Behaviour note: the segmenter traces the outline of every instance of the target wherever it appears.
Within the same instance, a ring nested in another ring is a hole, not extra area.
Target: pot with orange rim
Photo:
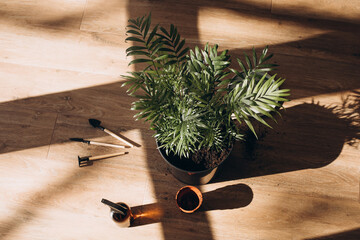
[[[175,198],[176,200],[177,205],[182,212],[188,213],[192,213],[196,211],[201,205],[203,201],[203,197],[201,191],[197,188],[193,186],[183,186],[177,193]]]

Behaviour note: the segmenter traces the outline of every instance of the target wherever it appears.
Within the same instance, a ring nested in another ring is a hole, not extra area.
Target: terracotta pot
[[[183,186],[177,193],[175,198],[176,200],[177,205],[182,212],[188,213],[192,213],[196,211],[201,205],[203,201],[202,192],[201,194],[200,190],[193,186]]]

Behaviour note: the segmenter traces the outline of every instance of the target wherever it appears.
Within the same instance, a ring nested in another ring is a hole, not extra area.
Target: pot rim
[[[164,155],[159,147],[159,144],[156,138],[155,139],[155,143],[156,141],[157,148],[164,160],[173,167],[178,170],[185,173],[199,173],[199,174],[211,171],[214,169],[218,168],[224,161],[228,159],[232,151],[234,144],[232,144],[231,148],[227,156],[216,166],[215,167],[202,170],[194,170],[196,171],[189,170],[185,170],[178,167],[171,163],[167,158],[169,156],[164,156]]]
[[[197,187],[191,185],[188,185],[184,186],[178,190],[175,197],[176,203],[178,207],[182,212],[187,213],[192,213],[199,209],[202,204],[203,200],[203,196],[201,192]],[[191,210],[187,210],[183,208],[179,205],[178,198],[180,193],[186,189],[190,189],[189,190],[195,193],[198,198],[199,202],[197,206],[193,209]]]

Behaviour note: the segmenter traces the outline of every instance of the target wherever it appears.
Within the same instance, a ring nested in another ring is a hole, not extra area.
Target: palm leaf
[[[128,65],[129,66],[133,64],[140,63],[150,62],[153,60],[147,59],[134,59],[136,60],[132,60]]]
[[[252,65],[250,59],[247,55],[248,54],[244,53],[246,62],[249,68],[250,71],[252,69]]]
[[[254,46],[252,50],[253,52],[253,62],[254,66],[257,65],[257,57],[256,52]]]
[[[128,31],[125,33],[129,33],[137,35],[142,36],[142,34],[135,30],[127,30]]]
[[[139,38],[135,37],[129,37],[124,40],[126,41],[133,41],[138,42],[145,43],[145,41]]]
[[[150,33],[148,38],[146,42],[146,45],[149,45],[156,33],[158,28],[158,25],[156,25],[153,29],[151,33]]]
[[[150,28],[151,22],[151,12],[145,22],[144,35],[144,37],[146,37],[148,32]]]
[[[143,46],[133,46],[128,48],[127,47],[126,52],[127,52],[139,50],[143,50],[147,48]]]
[[[245,74],[247,71],[245,65],[242,63],[240,59],[237,59],[239,65]]]

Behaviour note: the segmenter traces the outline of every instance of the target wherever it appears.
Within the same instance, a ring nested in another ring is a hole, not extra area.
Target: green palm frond
[[[275,118],[271,114],[271,112],[280,114],[277,109],[281,107],[283,102],[289,101],[285,97],[290,95],[288,89],[284,89],[280,90],[280,87],[285,80],[280,78],[276,80],[276,74],[266,80],[267,75],[265,74],[259,81],[253,76],[251,80],[247,82],[238,83],[229,93],[228,105],[231,105],[237,119],[240,123],[242,118],[256,136],[256,134],[253,127],[249,119],[250,116],[267,126],[272,127],[263,119],[262,115],[268,117],[276,122]]]
[[[278,65],[276,64],[265,64],[265,62],[272,58],[274,54],[267,55],[268,51],[268,46],[263,49],[262,53],[259,58],[254,48],[252,50],[252,62],[249,56],[245,53],[244,52],[245,59],[245,63],[244,63],[239,59],[237,59],[238,64],[240,67],[241,71],[239,71],[235,69],[229,69],[239,77],[237,80],[245,79],[250,78],[254,75],[256,76],[260,76],[260,77],[269,72],[275,69]]]
[[[268,53],[268,46],[258,55],[253,47],[251,55],[244,54],[244,60],[236,59],[238,65],[237,69],[230,68],[231,59],[227,49],[219,53],[218,45],[211,46],[207,43],[202,49],[196,46],[192,51],[186,46],[186,42],[181,37],[177,27],[172,24],[167,29],[159,25],[151,26],[151,14],[129,20],[126,40],[134,44],[126,49],[126,56],[133,58],[128,65],[141,63],[144,68],[140,71],[133,71],[122,77],[127,81],[122,85],[127,87],[127,93],[138,99],[132,105],[132,109],[138,112],[133,116],[138,120],[150,121],[150,127],[156,132],[155,136],[160,145],[166,152],[188,157],[193,153],[204,148],[219,151],[224,148],[230,147],[234,141],[243,139],[243,135],[233,118],[237,119],[240,124],[245,124],[256,134],[251,120],[260,122],[268,127],[267,118],[276,121],[272,114],[280,114],[279,110],[289,95],[289,89],[280,89],[285,80],[274,75],[272,76],[267,73],[275,69],[276,64],[266,63],[274,56]]]

